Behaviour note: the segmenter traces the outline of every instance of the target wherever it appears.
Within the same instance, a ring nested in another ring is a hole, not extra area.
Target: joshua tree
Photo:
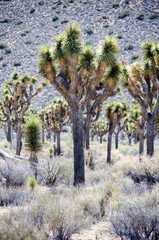
[[[37,153],[41,150],[42,146],[41,135],[41,126],[39,121],[36,116],[32,116],[27,122],[26,124],[25,133],[25,146],[28,151],[30,151],[30,155],[29,160],[31,168],[33,171],[35,175],[35,178],[37,178],[37,166],[38,162]]]
[[[36,96],[46,85],[46,83],[44,80],[42,83],[38,88],[37,90],[33,91],[34,86],[37,81],[37,79],[33,77],[28,74],[23,75],[21,78],[17,72],[15,72],[12,77],[10,81],[6,82],[5,87],[5,91],[7,91],[7,95],[10,100],[12,107],[13,115],[14,113],[17,123],[17,138],[16,151],[16,155],[20,155],[21,147],[21,133],[23,118],[31,103],[32,98]]]
[[[129,120],[126,125],[125,130],[127,134],[129,142],[129,146],[131,146],[132,140],[133,136],[134,138],[134,134],[136,131],[136,126],[133,122],[129,122]]]
[[[67,124],[69,120],[69,108],[67,102],[63,99],[55,99],[52,104],[48,106],[44,111],[43,109],[44,119],[43,124],[46,129],[49,130],[55,133],[53,134],[57,136],[57,148],[55,152],[54,150],[54,155],[59,155],[61,152],[60,135],[62,131],[63,126]]]
[[[13,108],[12,103],[12,98],[13,97],[9,96],[9,92],[8,89],[5,88],[3,92],[3,96],[4,96],[3,100],[0,101],[0,121],[1,123],[5,128],[6,135],[7,141],[11,143],[12,139],[11,134],[11,117]]]
[[[127,117],[122,120],[124,121],[119,122],[117,126],[116,131],[114,131],[115,137],[115,148],[118,149],[119,139],[118,141],[119,135],[119,133],[123,130],[125,129],[127,121]]]
[[[109,88],[109,80],[104,75],[107,68],[113,69],[112,68],[116,62],[116,55],[118,51],[118,46],[115,39],[112,37],[108,37],[103,43],[97,59],[97,68],[94,64],[95,55],[90,46],[84,49],[81,40],[81,31],[76,24],[66,28],[65,32],[55,39],[56,43],[53,49],[48,46],[43,47],[40,52],[39,70],[42,75],[50,81],[50,82],[60,94],[64,97],[71,109],[72,113],[73,132],[74,150],[74,186],[85,182],[84,159],[84,129],[83,114],[84,108],[90,105],[91,101],[101,100],[109,91],[112,96],[116,94],[117,90],[113,88]],[[56,61],[58,65],[58,69],[54,66]]]
[[[125,116],[126,110],[127,108],[125,102],[111,102],[106,106],[106,110],[105,114],[108,120],[109,124],[108,142],[107,149],[107,163],[111,163],[111,151],[112,139],[112,135],[116,127],[124,116]]]
[[[136,104],[135,103],[132,107],[131,105],[130,121],[132,121],[136,126],[138,130],[139,138],[139,155],[142,155],[144,152],[144,147],[145,131],[145,124],[144,119],[143,119],[140,105]]]
[[[147,154],[151,157],[154,153],[154,128],[155,122],[159,113],[159,63],[158,59],[159,49],[159,44],[153,41],[151,41],[147,43],[144,43],[142,47],[143,53],[143,62],[139,63],[133,63],[129,72],[128,69],[124,68],[124,86],[127,87],[128,91],[133,98],[140,104],[143,117],[144,121],[147,122]],[[155,105],[153,109],[151,107],[153,100],[157,96],[157,100]]]
[[[102,143],[103,136],[108,133],[109,129],[109,125],[108,122],[105,121],[101,119],[97,120],[99,121],[94,122],[93,126],[94,124],[96,129],[96,135],[97,133],[100,139],[100,143]]]

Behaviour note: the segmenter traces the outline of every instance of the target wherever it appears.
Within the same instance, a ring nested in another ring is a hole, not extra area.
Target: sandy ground
[[[112,230],[112,226],[110,222],[104,221],[106,222],[100,222],[93,225],[90,228],[83,230],[78,234],[74,234],[71,239],[74,240],[120,240],[112,233],[111,235]]]

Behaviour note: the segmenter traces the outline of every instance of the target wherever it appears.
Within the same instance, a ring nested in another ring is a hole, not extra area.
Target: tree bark
[[[54,151],[54,155],[55,157],[57,152],[56,147],[56,133],[54,133],[54,137],[53,135],[54,140],[53,147]]]
[[[36,153],[37,152],[31,151],[29,159],[31,169],[32,169],[34,176],[35,174],[35,179],[37,179],[38,170],[37,172],[38,159]]]
[[[154,155],[154,120],[153,120],[149,117],[148,116],[147,125],[147,155],[150,156],[150,157]]]
[[[7,122],[7,141],[11,143],[12,141],[12,133],[11,122],[9,119]]]
[[[107,163],[111,163],[111,151],[112,139],[112,135],[109,131],[108,135],[108,139],[107,150]]]
[[[44,126],[42,126],[42,142],[43,146],[45,142],[45,135]]]
[[[104,137],[100,136],[100,142],[102,145],[102,138]]]
[[[131,135],[128,135],[129,142],[129,146],[131,146],[131,141],[132,143],[131,139],[132,141]]]
[[[60,138],[60,132],[58,132],[57,135],[57,155],[60,155],[61,151],[61,146],[60,141],[61,143]]]
[[[83,111],[79,108],[76,110],[72,109],[72,115],[73,129],[73,133],[74,151],[74,185],[77,186],[80,184],[85,182],[85,173],[84,154],[84,143],[83,139],[84,135],[83,116]]]
[[[91,115],[88,115],[86,119],[85,126],[85,134],[86,146],[86,150],[90,149],[90,133],[89,133],[91,121]]]
[[[18,121],[17,132],[16,148],[16,155],[20,156],[21,148],[21,130],[22,122],[20,121]]]
[[[139,155],[143,155],[144,151],[144,134],[141,130],[139,133]]]
[[[118,133],[115,133],[115,149],[118,149]]]

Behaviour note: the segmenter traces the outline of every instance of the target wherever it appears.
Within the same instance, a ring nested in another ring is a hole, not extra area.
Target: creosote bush
[[[119,12],[118,17],[120,19],[122,19],[130,15],[130,10],[124,9],[126,10],[124,10],[121,12]]]

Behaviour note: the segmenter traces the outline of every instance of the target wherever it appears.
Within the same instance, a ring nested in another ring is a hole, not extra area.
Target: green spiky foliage
[[[40,54],[39,69],[39,73],[45,77],[45,70],[47,66],[47,64],[53,65],[54,70],[55,68],[55,66],[53,60],[53,51],[50,47],[49,45],[45,45],[47,46],[43,46],[40,50]]]
[[[116,120],[121,117],[124,117],[126,113],[127,107],[125,102],[123,101],[121,102],[111,102],[107,104],[105,114],[108,119],[109,123],[110,122],[114,119],[116,119]]]
[[[25,146],[26,150],[35,152],[39,152],[42,148],[41,131],[41,126],[39,121],[37,117],[33,116],[31,116],[29,120],[27,122],[25,128]]]
[[[143,59],[145,60],[149,59],[153,59],[154,57],[157,53],[157,43],[154,41],[152,40],[147,43],[143,43],[142,46],[142,51]]]
[[[113,80],[114,85],[116,86],[118,83],[121,77],[122,72],[122,68],[121,64],[116,62],[115,64],[108,68],[107,69],[105,73],[105,79],[108,81]]]
[[[104,121],[106,120],[99,119],[92,124],[94,125],[96,130],[96,134],[100,135],[99,136],[99,137],[103,137],[108,131],[109,130],[109,126],[108,122]]]
[[[95,53],[92,47],[89,45],[90,46],[86,46],[86,47],[81,55],[81,56],[79,60],[79,69],[84,69],[89,72],[90,72],[95,69],[95,65],[94,61],[95,57]]]
[[[55,38],[55,42],[56,42],[53,53],[53,58],[56,60],[58,60],[62,58],[65,58],[65,54],[63,48],[63,42],[65,37],[64,34],[60,34],[59,36]]]
[[[78,55],[80,52],[81,54],[82,49],[81,34],[82,33],[80,27],[79,29],[78,24],[74,24],[72,25],[67,27],[65,31],[65,36],[63,48],[65,53],[69,58],[69,56]]]
[[[115,64],[117,60],[116,59],[116,55],[119,51],[118,43],[116,38],[112,36],[108,36],[105,40],[106,41],[102,42],[101,49],[99,55],[99,61],[105,62],[112,65],[113,64]]]

